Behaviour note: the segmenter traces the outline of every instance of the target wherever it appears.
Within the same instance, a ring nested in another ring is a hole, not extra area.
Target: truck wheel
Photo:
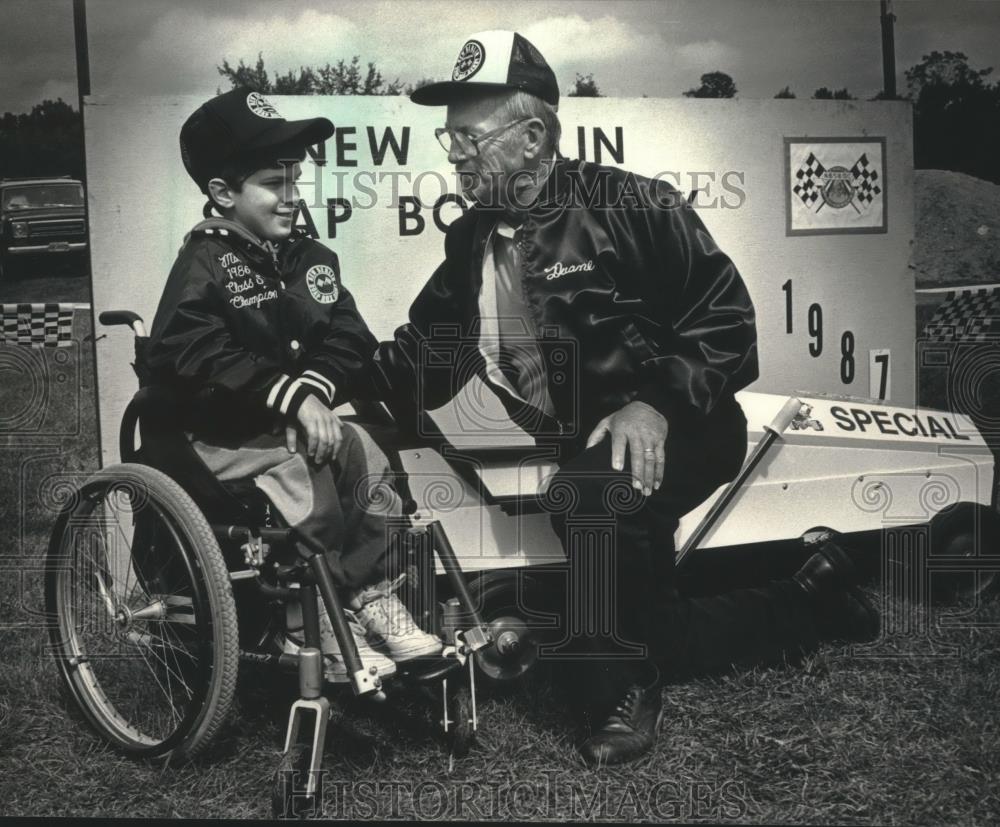
[[[961,502],[935,515],[930,522],[931,532],[928,565],[929,587],[932,603],[949,604],[977,602],[995,596],[1000,589],[1000,516],[990,508],[980,504]],[[971,559],[979,557],[982,562],[976,563]]]
[[[487,572],[470,581],[470,592],[473,598],[478,600],[483,620],[490,629],[494,642],[475,654],[478,686],[496,694],[510,689],[535,666],[538,659],[539,637],[532,628],[522,603],[541,587],[538,579],[519,570],[497,573]]]

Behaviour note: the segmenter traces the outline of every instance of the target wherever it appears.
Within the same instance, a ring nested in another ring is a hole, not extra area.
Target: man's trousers
[[[628,453],[623,472],[612,471],[610,436],[592,448],[572,453],[564,460],[548,489],[547,498],[554,528],[562,540],[569,564],[566,592],[561,595],[564,645],[556,647],[555,655],[576,654],[568,663],[573,685],[583,690],[585,705],[600,708],[614,702],[631,682],[648,683],[656,665],[665,681],[724,670],[733,665],[776,663],[817,647],[818,635],[812,609],[802,589],[792,580],[775,581],[762,588],[749,588],[702,598],[684,598],[676,590],[674,534],[681,518],[738,473],[746,453],[746,421],[737,407],[736,426],[700,431],[678,428],[668,433],[664,479],[660,489],[645,497],[632,487]]]

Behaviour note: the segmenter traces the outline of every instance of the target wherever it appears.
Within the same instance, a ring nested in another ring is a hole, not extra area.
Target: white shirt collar
[[[496,225],[496,232],[501,235],[509,239],[513,239],[516,231],[511,225],[501,218]]]

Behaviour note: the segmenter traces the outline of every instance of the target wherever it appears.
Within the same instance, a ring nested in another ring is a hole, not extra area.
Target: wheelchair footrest
[[[461,669],[463,665],[459,659],[453,656],[434,655],[427,657],[416,658],[402,663],[397,662],[397,669],[396,678],[411,684],[425,685],[439,682],[446,677]]]

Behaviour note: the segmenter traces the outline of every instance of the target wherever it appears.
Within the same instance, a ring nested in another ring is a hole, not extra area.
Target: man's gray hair
[[[504,121],[513,121],[523,118],[539,118],[545,126],[549,151],[554,153],[558,150],[561,134],[561,126],[556,108],[536,96],[520,90],[516,90],[506,94],[499,108]]]

